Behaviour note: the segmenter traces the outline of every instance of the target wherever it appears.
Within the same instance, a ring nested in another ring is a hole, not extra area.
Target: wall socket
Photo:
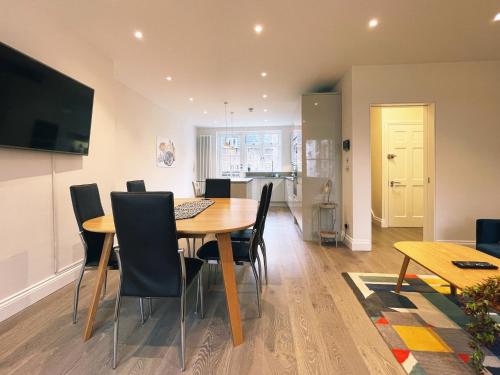
[[[344,226],[345,231],[347,231],[349,228],[349,224],[347,223],[345,223]]]

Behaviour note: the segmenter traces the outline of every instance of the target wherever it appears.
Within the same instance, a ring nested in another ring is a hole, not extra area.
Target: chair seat
[[[206,234],[200,234],[182,233],[177,233],[177,237],[178,239],[187,238],[197,238],[197,239],[201,238],[205,238]]]
[[[198,258],[208,261],[218,260],[220,259],[217,241],[209,241],[203,245],[198,249],[197,254]],[[232,242],[233,258],[235,262],[250,262],[249,253],[248,242]]]
[[[115,254],[113,250],[111,250],[110,258],[109,259],[108,264],[108,268],[115,270],[119,270],[118,262]],[[98,267],[99,263],[99,259],[93,259],[95,260],[90,260],[86,262],[85,267],[94,268],[94,267]]]
[[[487,254],[495,257],[500,258],[500,243],[480,243],[476,245],[476,249],[481,251]]]
[[[197,276],[200,270],[203,265],[203,261],[199,259],[186,257],[185,259],[186,271],[186,285],[190,285],[190,284]]]
[[[246,230],[242,230],[234,232],[231,233],[231,240],[234,241],[241,241],[246,242],[250,241],[251,236],[252,234],[252,230],[250,229],[244,229]]]

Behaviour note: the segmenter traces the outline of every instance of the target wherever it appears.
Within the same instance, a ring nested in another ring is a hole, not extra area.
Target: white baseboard
[[[344,232],[343,231],[344,244],[348,247],[353,251],[371,251],[371,243],[369,240],[359,239],[354,239],[350,236]]]
[[[81,265],[81,260],[66,267],[58,273],[43,280],[19,292],[0,301],[0,322],[10,317],[61,288],[74,281],[77,275]]]
[[[465,240],[434,240],[437,242],[452,243],[461,245],[471,247],[475,249],[476,243],[475,241]]]

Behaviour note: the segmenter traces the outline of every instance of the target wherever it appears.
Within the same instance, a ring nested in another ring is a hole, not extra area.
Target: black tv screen
[[[0,42],[0,146],[88,155],[94,93],[93,89],[31,58],[5,45]]]

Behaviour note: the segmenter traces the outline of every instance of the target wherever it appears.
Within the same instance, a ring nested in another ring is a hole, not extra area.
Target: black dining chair
[[[231,184],[230,179],[206,179],[205,184],[205,198],[231,198]]]
[[[266,245],[264,239],[265,224],[267,219],[268,212],[270,205],[272,197],[273,184],[271,181],[268,185],[266,200],[266,205],[264,211],[263,217],[262,228],[260,234],[262,235],[258,239],[258,243],[262,253],[264,266],[265,282],[267,286],[268,283],[267,258],[267,254]],[[239,242],[249,242],[252,234],[252,232],[249,228],[244,230],[238,231],[231,233],[231,240]]]
[[[84,251],[84,255],[79,275],[75,283],[74,299],[73,304],[73,323],[77,323],[77,316],[80,288],[83,277],[86,270],[97,269],[100,259],[104,242],[105,234],[101,233],[88,232],[83,227],[83,223],[88,220],[104,215],[97,184],[92,184],[76,185],[70,186],[70,192],[73,208],[79,231],[79,236],[83,246]],[[115,256],[111,254],[108,264],[108,269],[118,269],[118,264]],[[103,290],[103,298],[106,293],[107,269]]]
[[[261,277],[261,268],[260,259],[258,253],[259,237],[260,239],[264,211],[266,204],[266,199],[268,191],[268,185],[266,184],[262,189],[261,197],[254,226],[251,230],[250,240],[248,242],[236,241],[232,241],[233,259],[236,264],[246,263],[250,264],[255,278],[256,292],[257,296],[258,314],[261,318],[261,301],[260,294],[262,286],[260,281]],[[208,263],[211,262],[220,262],[219,250],[217,241],[210,241],[201,246],[197,253],[197,257]],[[256,267],[256,262],[258,267],[258,273]]]
[[[146,192],[146,190],[144,180],[135,180],[131,181],[127,181],[126,184],[127,188],[127,192]]]
[[[115,225],[119,246],[115,248],[120,270],[120,278],[116,301],[114,319],[113,352],[113,369],[117,366],[117,346],[121,297],[157,298],[180,297],[180,322],[181,338],[180,365],[182,371],[185,367],[185,331],[186,297],[187,288],[197,281],[198,288],[197,295],[197,306],[199,296],[200,306],[200,314],[203,318],[203,309],[202,260],[184,257],[184,250],[178,248],[173,196],[172,192],[127,193],[113,192],[111,198]]]

